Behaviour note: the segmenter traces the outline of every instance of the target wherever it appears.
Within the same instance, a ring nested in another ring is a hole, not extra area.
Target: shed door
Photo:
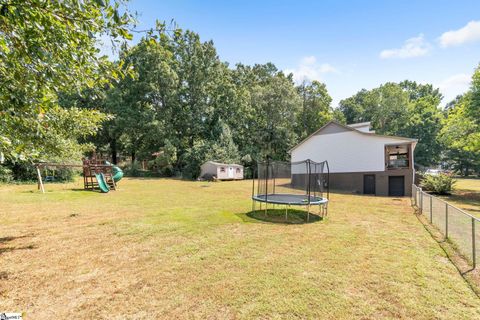
[[[389,176],[389,196],[393,196],[402,197],[405,195],[404,182],[404,176]]]
[[[364,175],[363,188],[364,192],[362,193],[367,194],[375,194],[375,175]]]
[[[233,167],[229,167],[228,170],[228,178],[234,178],[234,169]]]

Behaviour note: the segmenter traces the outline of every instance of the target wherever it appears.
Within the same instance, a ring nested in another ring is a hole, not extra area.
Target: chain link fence
[[[455,246],[459,253],[466,257],[476,269],[477,259],[480,255],[480,219],[473,216],[441,199],[424,192],[420,187],[412,184],[412,202],[413,206],[417,207],[420,213],[424,215],[426,219],[444,235],[445,239],[450,241]]]

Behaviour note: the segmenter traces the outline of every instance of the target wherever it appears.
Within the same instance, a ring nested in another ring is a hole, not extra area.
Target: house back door
[[[375,175],[364,175],[363,188],[364,194],[375,194]]]
[[[404,182],[404,176],[389,176],[389,196],[394,196],[401,197],[405,195]]]

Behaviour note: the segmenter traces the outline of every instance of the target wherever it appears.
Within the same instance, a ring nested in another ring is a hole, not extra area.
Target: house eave
[[[355,129],[357,128],[350,127],[347,125],[342,124],[334,120],[331,120],[323,126],[311,134],[295,146],[289,150],[288,151],[289,154],[301,145],[303,144],[311,138],[316,135],[329,125],[333,123],[346,129],[350,131],[356,132],[360,134],[375,137],[379,137],[395,139],[402,141],[404,141],[406,144],[409,143],[413,144],[413,149],[414,149],[416,145],[418,140],[416,139],[409,138],[396,136],[380,135],[375,133],[369,132],[365,132]]]

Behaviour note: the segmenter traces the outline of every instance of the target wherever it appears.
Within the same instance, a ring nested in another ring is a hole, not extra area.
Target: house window
[[[224,167],[220,167],[220,172],[224,172],[223,173],[225,172],[225,168]]]
[[[388,170],[394,169],[410,168],[410,160],[409,162],[410,156],[409,154],[410,150],[409,145],[390,145],[386,147],[386,166]]]
[[[236,168],[236,173],[241,173],[241,169],[240,168]]]

